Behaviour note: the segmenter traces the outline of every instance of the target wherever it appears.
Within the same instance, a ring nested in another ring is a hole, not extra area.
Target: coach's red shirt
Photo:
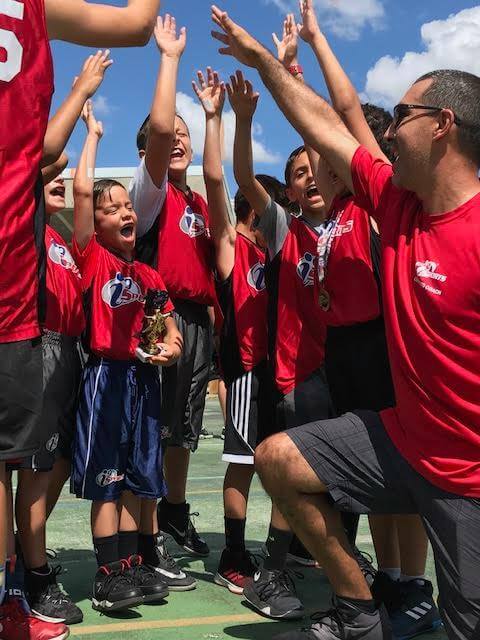
[[[43,145],[53,90],[53,70],[45,21],[43,0],[24,0],[0,4],[0,72],[0,342],[19,341],[40,335],[38,312],[38,286],[39,252],[44,240],[44,228],[42,224],[35,225],[36,203],[34,189],[39,174]]]
[[[392,168],[371,156],[362,146],[352,159],[352,173],[355,192],[360,204],[373,213],[380,226],[382,245],[383,300],[390,359],[398,406],[382,411],[382,419],[394,444],[413,467],[432,483],[448,491],[465,496],[480,497],[480,193],[453,211],[435,216],[426,214],[419,199],[411,192],[397,188],[391,182]]]
[[[198,193],[193,192],[188,196],[169,183],[165,202],[160,215],[158,237],[158,269],[172,298],[186,299],[205,305],[214,305],[215,291],[213,272],[214,258],[213,245],[210,239],[208,209],[206,202]]]
[[[80,272],[63,238],[48,224],[45,231],[45,245],[47,257],[47,272],[46,277],[47,289],[45,329],[73,337],[79,337],[85,327],[85,318],[82,301],[82,288]]]
[[[365,210],[359,207],[352,197],[336,200],[329,215],[337,220],[334,232],[334,237],[327,263],[326,277],[321,285],[315,276],[315,296],[317,300],[320,288],[324,287],[330,296],[330,310],[323,311],[325,323],[332,326],[344,326],[367,322],[378,317],[380,313],[379,290],[374,274],[371,253],[371,226],[369,217]]]
[[[83,252],[73,240],[73,253],[82,273],[83,290],[88,291],[90,309],[88,319],[89,347],[91,352],[97,356],[117,360],[128,360],[135,359],[135,350],[138,346],[140,332],[144,315],[144,299],[148,289],[152,288],[164,290],[165,286],[160,275],[148,265],[135,261],[129,262],[112,253],[100,245],[94,235]],[[165,307],[165,313],[174,310],[170,299]]]

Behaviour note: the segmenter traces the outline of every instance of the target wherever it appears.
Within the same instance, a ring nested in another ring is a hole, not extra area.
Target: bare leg
[[[340,513],[334,510],[327,500],[325,487],[302,456],[290,438],[285,434],[278,434],[265,441],[256,450],[256,468],[266,490],[289,523],[295,533],[317,561],[323,566],[332,586],[333,591],[339,596],[358,599],[371,600],[371,593],[363,575],[351,551],[341,522]]]
[[[223,417],[225,424],[226,418],[226,400],[227,392],[225,382],[221,379],[219,380],[218,391],[218,398]]]
[[[224,506],[225,518],[243,519],[242,520],[246,518],[249,491],[254,472],[255,471],[253,465],[248,465],[229,463],[225,476],[223,488]]]
[[[64,458],[59,458],[55,463],[53,469],[50,473],[50,479],[47,496],[47,521],[57,503],[62,490],[67,480],[69,479],[71,470],[71,461]]]
[[[398,515],[396,519],[398,530],[398,537],[400,548],[400,558],[401,574],[408,576],[422,576],[425,574],[428,545],[428,540],[422,520],[419,515]]]
[[[16,520],[26,569],[31,569],[42,567],[47,564],[46,549],[46,506],[50,472],[38,472],[28,469],[20,469],[18,473],[18,486],[16,494],[15,507]]]
[[[168,488],[168,492],[166,496],[167,501],[172,504],[180,504],[186,501],[186,486],[190,455],[190,450],[182,447],[174,447],[170,446],[166,448],[164,459],[164,468],[165,480]]]
[[[142,500],[129,491],[125,491],[122,493],[121,504],[121,508],[119,526],[119,531],[139,531],[140,522],[141,504]]]
[[[112,536],[117,534],[119,529],[119,511],[120,507],[118,503],[113,501],[109,502],[104,502],[97,501],[92,502],[91,513],[91,525],[92,533],[94,538],[102,538]]]
[[[369,520],[370,528],[377,558],[378,569],[400,569],[400,552],[396,516],[392,515],[370,515]]]
[[[140,517],[139,532],[144,535],[157,535],[159,531],[158,525],[157,512],[156,513],[157,501],[154,499],[141,499],[141,508]]]

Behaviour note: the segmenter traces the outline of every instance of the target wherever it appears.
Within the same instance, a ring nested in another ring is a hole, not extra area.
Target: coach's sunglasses
[[[393,119],[392,126],[394,130],[397,130],[402,121],[409,115],[411,111],[416,109],[421,110],[426,110],[436,112],[440,112],[445,108],[433,106],[413,104],[399,103],[394,107],[393,112]],[[458,126],[462,125],[462,121],[454,114],[454,123]]]

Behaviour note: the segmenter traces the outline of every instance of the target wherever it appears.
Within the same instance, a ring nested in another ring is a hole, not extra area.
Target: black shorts
[[[42,408],[42,347],[40,337],[35,339],[0,344],[0,461],[22,458],[31,455],[37,451],[42,442],[42,434],[38,419]]]
[[[72,446],[75,430],[76,415],[78,395],[82,369],[77,339],[52,332],[46,330],[42,337],[43,365],[43,406],[41,416],[39,420],[44,439],[39,449],[34,455],[27,457],[16,463],[8,465],[10,469],[32,469],[38,471],[50,471],[58,458],[62,457],[70,460],[72,456]]]
[[[326,419],[334,415],[334,411],[324,368],[320,367],[307,378],[286,395],[277,394],[275,405],[275,431],[279,432],[316,420]]]
[[[256,446],[272,432],[271,426],[274,422],[272,396],[273,385],[266,361],[264,361],[251,370],[235,380],[227,388],[225,440],[222,461],[240,464],[254,464],[254,453]]]
[[[337,415],[357,409],[366,409],[378,411],[395,405],[395,397],[389,361],[383,316],[368,322],[350,326],[328,328],[325,357],[325,368],[332,399]]]
[[[165,418],[163,431],[164,445],[182,447],[195,451],[197,447],[202,424],[211,363],[213,338],[211,323],[206,306],[182,300],[175,300],[174,315],[178,328],[183,338],[183,352],[174,366],[160,368],[162,385],[162,405]]]
[[[465,497],[447,492],[433,485],[412,468],[395,447],[388,435],[378,414],[370,411],[356,411],[331,420],[310,423],[291,430],[287,433],[318,477],[326,487],[337,508],[343,511],[386,514],[419,513],[422,517],[434,552],[440,597],[439,603],[443,621],[449,638],[476,640],[480,637],[480,553],[478,549],[478,533],[480,529],[480,499]]]

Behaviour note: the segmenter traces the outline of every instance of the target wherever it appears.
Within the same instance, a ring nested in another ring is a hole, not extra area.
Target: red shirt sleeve
[[[82,251],[79,247],[74,236],[72,240],[72,251],[74,259],[82,275],[82,288],[85,290],[89,288],[92,280],[97,270],[101,253],[103,250],[97,241],[95,235],[93,235],[87,245]]]
[[[365,147],[360,146],[355,153],[352,159],[351,168],[352,177],[355,195],[355,201],[358,206],[362,207],[380,223],[386,208],[384,204],[390,190],[393,189],[391,180],[393,172],[392,166],[382,160],[374,158]]]

